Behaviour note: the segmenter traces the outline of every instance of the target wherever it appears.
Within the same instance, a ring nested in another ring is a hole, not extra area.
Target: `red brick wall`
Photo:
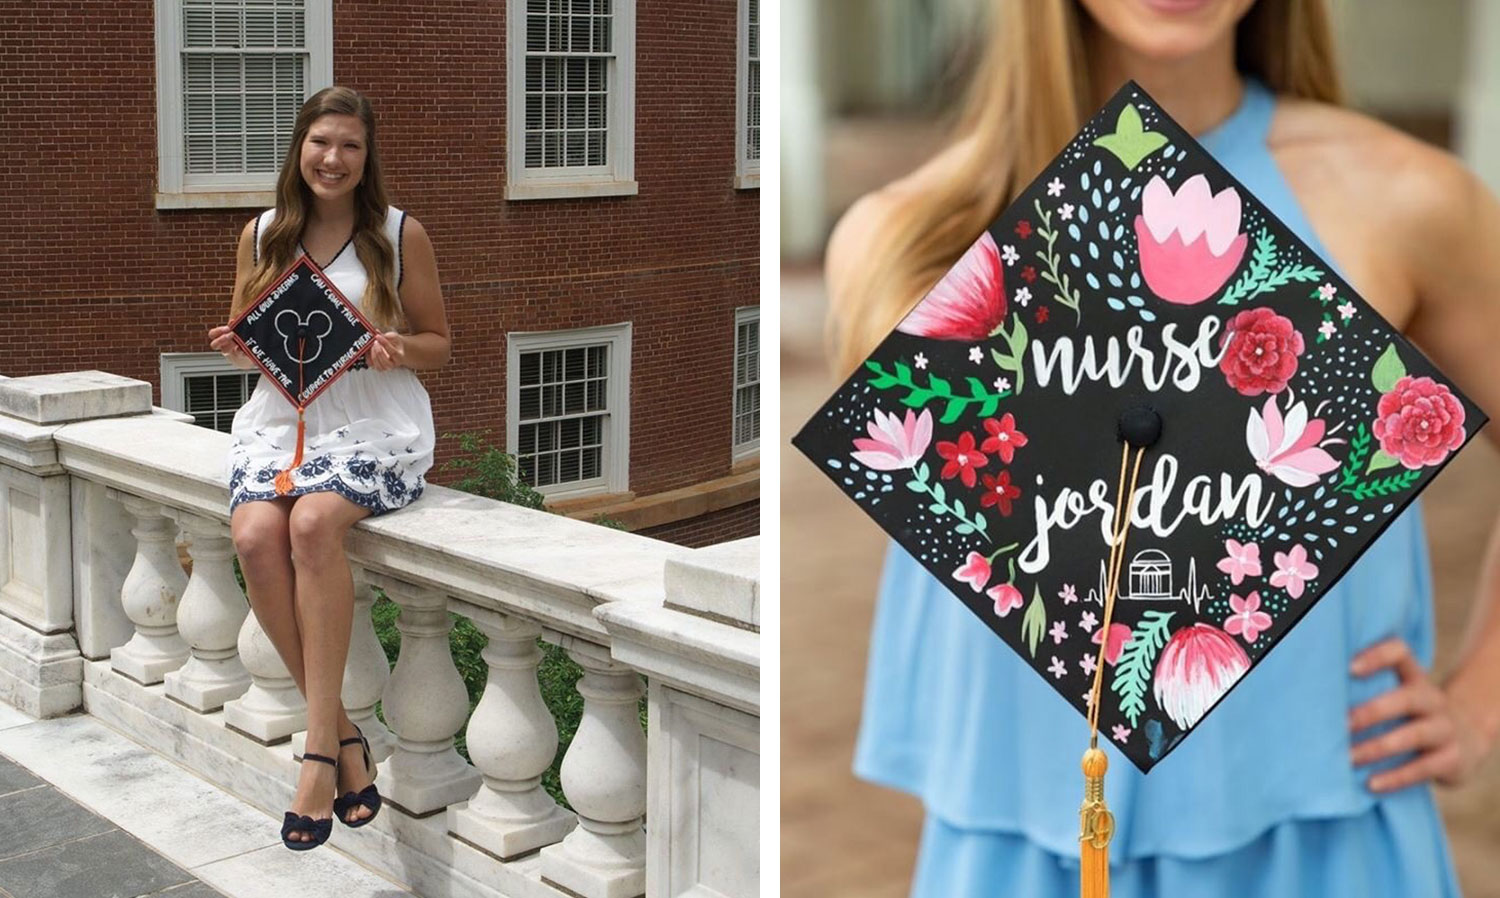
[[[756,500],[683,521],[637,531],[642,535],[692,548],[699,548],[727,541],[759,534],[759,501]]]
[[[637,4],[635,172],[639,196],[506,202],[505,196],[505,3],[336,0],[334,7],[334,80],[366,92],[376,105],[383,167],[395,203],[423,221],[436,249],[455,349],[448,369],[422,374],[433,400],[438,433],[488,428],[503,442],[505,333],[633,322],[630,488],[641,496],[725,475],[730,468],[733,309],[758,303],[758,191],[733,190],[737,0],[642,0]],[[236,234],[256,210],[157,210],[155,64],[152,2],[80,5],[49,0],[0,6],[0,269],[0,372],[11,377],[95,367],[158,384],[160,353],[206,350],[206,329],[227,319]]]

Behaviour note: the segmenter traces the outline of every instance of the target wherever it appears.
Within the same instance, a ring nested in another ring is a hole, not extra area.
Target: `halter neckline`
[[[1216,157],[1231,146],[1252,139],[1263,145],[1268,133],[1275,106],[1275,97],[1266,85],[1252,76],[1245,76],[1242,95],[1239,104],[1227,118],[1201,134],[1195,135],[1195,139]]]

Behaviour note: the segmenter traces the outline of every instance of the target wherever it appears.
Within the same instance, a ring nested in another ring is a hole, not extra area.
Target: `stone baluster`
[[[372,753],[377,761],[385,760],[394,749],[396,738],[375,714],[375,706],[380,700],[390,677],[391,668],[374,628],[372,611],[376,598],[362,568],[353,567],[355,605],[350,647],[343,683],[342,696],[348,714],[370,743]]]
[[[642,679],[630,668],[608,660],[602,649],[571,649],[568,654],[584,668],[584,674],[577,687],[584,700],[583,717],[561,767],[562,789],[578,815],[579,825],[562,842],[541,850],[541,877],[584,898],[633,898],[644,894],[646,839],[643,824],[646,802],[646,738],[639,719],[638,703],[645,690]]]
[[[452,625],[447,610],[447,597],[439,591],[406,583],[384,575],[366,572],[367,581],[383,590],[401,609],[396,625],[401,635],[400,655],[383,692],[382,704],[388,724],[397,737],[396,746],[388,761],[381,793],[390,804],[410,816],[424,817],[439,813],[449,805],[470,798],[481,784],[480,774],[457,753],[453,740],[468,715],[467,691],[453,661],[448,638]]]
[[[558,743],[557,726],[542,698],[537,676],[542,654],[536,644],[542,630],[538,624],[513,617],[475,611],[472,622],[489,637],[483,656],[488,666],[486,689],[469,722],[466,741],[472,762],[483,773],[483,785],[465,807],[449,809],[449,832],[504,861],[562,839],[576,824],[576,817],[557,805],[539,783],[555,756]]]
[[[202,713],[217,711],[230,699],[240,696],[250,686],[250,678],[239,658],[236,640],[250,608],[234,576],[232,561],[234,554],[228,526],[219,521],[184,512],[177,512],[173,515],[190,536],[189,552],[194,565],[177,614],[178,629],[191,648],[191,657],[181,668],[165,675],[165,694]]]
[[[293,734],[306,730],[306,704],[291,675],[254,613],[246,615],[239,631],[237,645],[240,659],[253,682],[241,697],[224,703],[225,726],[265,745],[287,742]]]
[[[136,629],[128,643],[110,652],[111,665],[114,670],[144,685],[160,683],[166,673],[179,667],[189,658],[189,650],[178,631],[176,619],[179,601],[186,588],[188,578],[181,568],[175,544],[177,528],[158,503],[112,490],[111,496],[122,503],[135,520],[132,530],[136,540],[136,556],[121,590],[124,610]]]

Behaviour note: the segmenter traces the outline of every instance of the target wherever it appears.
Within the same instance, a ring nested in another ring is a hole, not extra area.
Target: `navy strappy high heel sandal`
[[[281,837],[285,846],[293,851],[303,851],[318,847],[325,843],[331,835],[332,827],[332,819],[315,820],[306,815],[299,815],[287,810],[281,830]],[[304,753],[303,761],[311,760],[332,765],[337,772],[337,760],[313,753]],[[307,841],[295,840],[290,837],[294,831],[313,835],[313,840]]]
[[[377,815],[383,802],[374,781],[374,774],[372,773],[372,782],[360,792],[348,792],[334,800],[334,815],[349,828],[358,828],[370,823]],[[357,737],[340,741],[339,746],[358,744],[362,745],[364,764],[368,773],[373,769],[369,744],[357,726]],[[347,819],[348,812],[361,806],[371,809],[371,813],[368,817],[351,821]]]

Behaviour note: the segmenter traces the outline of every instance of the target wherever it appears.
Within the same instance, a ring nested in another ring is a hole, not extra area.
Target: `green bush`
[[[481,439],[488,431],[476,433],[442,434],[443,439],[457,438],[459,444],[457,453],[438,467],[438,471],[457,471],[466,474],[450,485],[455,489],[534,509],[544,509],[544,496],[519,478],[517,459]]]

